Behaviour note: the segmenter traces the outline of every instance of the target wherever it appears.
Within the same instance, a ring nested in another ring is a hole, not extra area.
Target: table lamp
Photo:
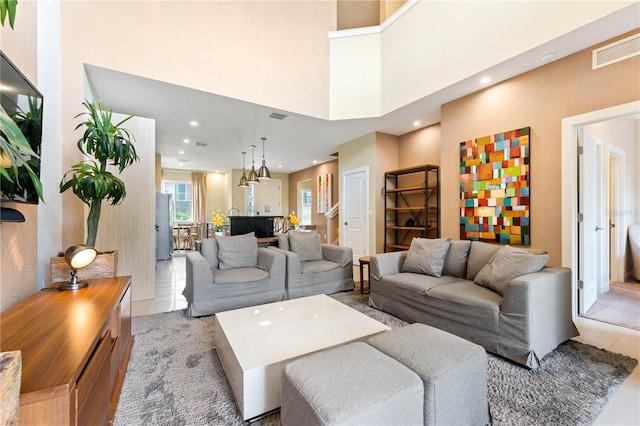
[[[88,286],[88,282],[84,281],[79,282],[77,276],[77,269],[85,267],[92,263],[98,254],[94,248],[82,244],[78,244],[70,247],[65,251],[64,256],[65,262],[72,268],[70,281],[68,283],[59,285],[59,290],[76,290]]]

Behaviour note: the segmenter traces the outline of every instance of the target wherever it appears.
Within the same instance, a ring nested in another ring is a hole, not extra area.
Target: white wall
[[[140,161],[130,166],[117,176],[125,182],[127,195],[121,204],[114,206],[103,203],[96,244],[96,249],[104,251],[109,250],[118,250],[118,276],[132,275],[132,300],[135,301],[155,298],[155,241],[156,237],[155,220],[155,120],[136,116],[129,120],[124,125],[134,137],[136,149]],[[113,113],[113,121],[118,122],[125,118],[125,115]],[[111,172],[118,173],[113,166]]]
[[[61,89],[62,91],[61,74],[60,15],[60,1],[38,2],[37,14],[38,18],[37,45],[38,65],[38,87],[44,98],[43,131],[42,140],[41,177],[44,200],[38,206],[38,289],[43,288],[50,281],[49,258],[66,249],[61,246],[62,240],[62,201],[58,185],[62,178],[62,144],[58,142],[62,139]]]
[[[640,165],[638,158],[637,151],[640,150],[640,142],[636,131],[637,121],[630,118],[622,118],[618,119],[606,121],[589,125],[585,127],[589,132],[603,141],[603,170],[608,173],[608,162],[607,153],[610,145],[624,152],[625,157],[623,195],[624,205],[624,210],[620,212],[610,212],[625,221],[626,225],[633,223],[640,212],[640,189],[636,175]]]

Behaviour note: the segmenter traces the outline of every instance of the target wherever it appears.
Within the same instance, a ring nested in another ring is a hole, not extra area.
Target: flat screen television
[[[274,237],[274,216],[229,216],[230,224],[230,235],[243,235],[251,232],[255,232],[255,236],[258,238]]]
[[[35,153],[41,156],[43,96],[37,89],[0,50],[0,105],[19,127]],[[36,190],[25,166],[18,167],[18,178],[10,181],[0,174],[0,200],[37,204],[39,200]],[[40,159],[24,153],[23,157],[36,175],[40,178]],[[7,159],[2,157],[1,166],[8,170],[11,166]],[[0,137],[6,139],[5,135],[1,133]],[[8,174],[13,177],[12,171]]]

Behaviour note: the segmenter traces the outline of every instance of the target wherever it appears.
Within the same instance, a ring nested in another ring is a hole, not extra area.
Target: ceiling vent
[[[200,147],[207,147],[208,145],[207,143],[199,142],[195,141],[197,142],[194,142],[193,146]]]
[[[282,120],[288,116],[285,114],[274,112],[272,112],[269,117],[272,118],[280,120]]]
[[[596,49],[592,53],[593,69],[600,68],[635,56],[640,55],[640,33]]]
[[[183,163],[188,162],[190,161],[187,159],[178,159],[178,161]]]

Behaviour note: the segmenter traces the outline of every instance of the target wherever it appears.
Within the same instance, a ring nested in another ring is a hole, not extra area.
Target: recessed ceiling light
[[[317,160],[313,160],[312,162],[313,164],[317,164]]]
[[[197,126],[198,124],[198,122],[193,120],[188,123],[192,126]]]
[[[188,143],[191,141],[188,139],[183,139],[183,143]]]
[[[413,122],[414,127],[415,126],[419,126],[421,123],[421,122],[417,120]]]
[[[276,166],[279,168],[281,168],[284,167],[280,164]]]
[[[185,151],[181,150],[180,149],[179,154],[184,154],[184,152]]]
[[[542,58],[541,58],[543,62],[549,62],[553,60],[555,58],[556,54],[552,52],[551,52],[542,56]]]
[[[480,81],[480,83],[484,84],[488,84],[491,80],[490,77],[483,77]]]
[[[181,162],[179,162],[179,166],[183,166],[184,164]]]

